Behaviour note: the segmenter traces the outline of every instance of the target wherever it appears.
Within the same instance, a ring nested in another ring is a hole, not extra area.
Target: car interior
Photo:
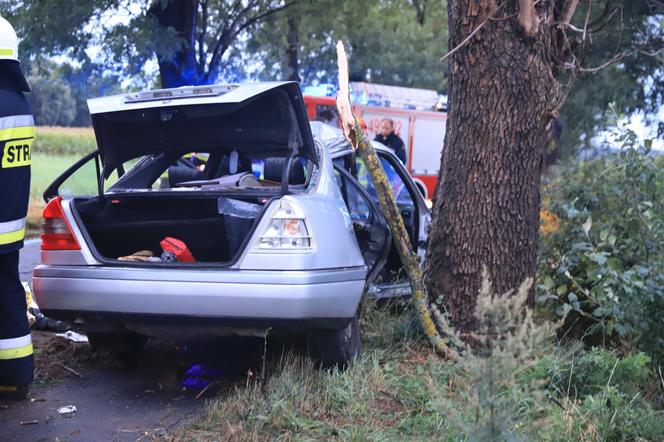
[[[417,246],[419,227],[419,215],[412,191],[406,184],[397,167],[385,156],[379,154],[381,162],[391,186],[394,194],[407,231],[415,251]],[[378,204],[377,194],[370,177],[368,171],[361,158],[352,153],[334,160],[336,166],[341,167],[355,177],[357,181],[364,189],[374,203]],[[402,262],[393,244],[389,249],[384,267],[378,278],[377,282],[397,281],[406,277],[402,270]],[[369,217],[369,211],[367,203],[361,200],[359,192],[350,190],[344,194],[348,208],[354,223],[359,219]],[[362,235],[356,233],[360,242]]]

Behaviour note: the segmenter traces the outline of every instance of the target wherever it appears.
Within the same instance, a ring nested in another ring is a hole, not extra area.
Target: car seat
[[[168,168],[168,175],[169,187],[173,188],[182,182],[205,179],[205,174],[199,170],[191,163],[181,159],[179,159],[176,163]]]
[[[264,168],[264,179],[267,180],[277,182],[281,182],[284,168],[287,158],[279,157],[275,157],[271,158],[266,158]],[[304,184],[306,180],[304,168],[300,160],[295,158],[291,161],[289,175],[289,184],[296,185],[300,185]]]

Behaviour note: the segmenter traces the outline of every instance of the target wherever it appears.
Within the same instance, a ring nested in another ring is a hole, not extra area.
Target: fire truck
[[[366,131],[372,140],[378,132],[382,118],[389,118],[393,120],[396,134],[404,141],[407,153],[407,167],[419,189],[426,198],[432,198],[436,187],[443,146],[447,116],[445,103],[441,101],[436,91],[432,90],[409,88],[357,82],[351,82],[351,97],[356,115],[360,116],[366,124]],[[325,122],[340,127],[336,103],[334,87],[320,88],[304,88],[304,99],[309,119]]]

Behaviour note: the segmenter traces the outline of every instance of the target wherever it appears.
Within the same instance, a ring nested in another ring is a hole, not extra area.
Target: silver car
[[[360,349],[358,309],[365,292],[384,297],[407,292],[391,247],[391,237],[356,158],[337,129],[309,122],[297,83],[274,83],[223,85],[158,90],[93,99],[88,102],[99,149],[78,161],[47,189],[42,238],[42,263],[33,271],[34,294],[43,311],[51,317],[75,322],[85,329],[93,346],[139,348],[148,337],[179,338],[235,334],[246,335],[305,333],[309,354],[325,366],[346,364]],[[429,212],[405,170],[386,147],[380,147],[381,156],[393,166],[405,189],[401,202],[415,247],[422,246]]]

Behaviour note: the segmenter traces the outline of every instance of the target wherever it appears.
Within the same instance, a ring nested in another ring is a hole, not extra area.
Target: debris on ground
[[[77,407],[74,405],[69,405],[58,408],[57,411],[62,417],[71,417],[77,411]]]
[[[57,333],[55,336],[61,337],[73,342],[78,343],[87,343],[89,342],[88,337],[84,335],[71,330],[68,331],[64,333]]]
[[[36,382],[40,383],[53,381],[64,377],[75,376],[79,378],[84,378],[84,375],[76,369],[79,361],[87,359],[91,357],[91,350],[89,345],[86,341],[80,342],[61,336],[54,335],[50,333],[37,332],[33,332],[33,343],[35,347],[35,374]]]

